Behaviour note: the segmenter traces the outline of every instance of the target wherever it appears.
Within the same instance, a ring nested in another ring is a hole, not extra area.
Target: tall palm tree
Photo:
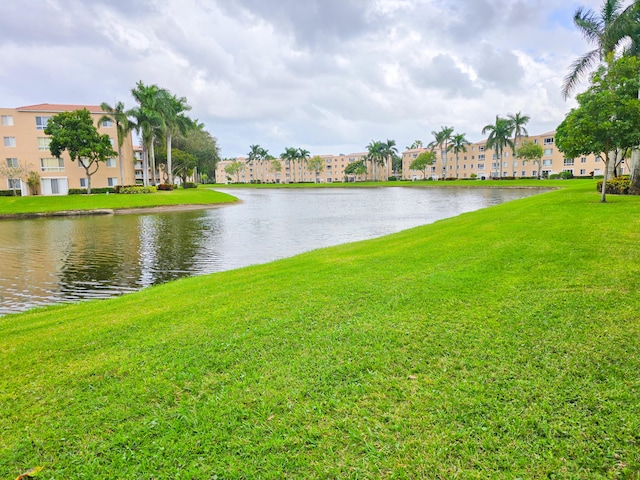
[[[300,181],[301,179],[302,181],[302,167],[304,163],[306,165],[307,160],[310,158],[310,153],[309,151],[305,149],[299,148],[296,160],[299,164]]]
[[[456,178],[458,176],[459,153],[467,151],[466,146],[470,144],[470,143],[466,138],[464,133],[455,133],[451,139],[451,143],[448,147],[448,151],[454,151],[456,158]]]
[[[167,89],[160,89],[157,101],[158,110],[163,120],[163,132],[166,138],[168,183],[173,185],[172,170],[172,137],[174,133],[178,131],[184,134],[188,129],[193,128],[193,122],[183,113],[191,109],[185,97],[178,97],[171,94]]]
[[[156,171],[154,151],[154,140],[165,128],[164,119],[160,112],[160,106],[161,96],[164,95],[163,90],[156,85],[145,86],[140,80],[131,91],[132,95],[139,106],[131,111],[132,115],[137,119],[137,131],[142,131],[143,145],[143,159],[146,154],[147,162],[150,160],[153,178],[151,183],[155,185]],[[144,176],[147,177],[148,164],[144,169]],[[145,179],[145,184],[149,183]]]
[[[577,59],[571,64],[569,72],[563,81],[562,92],[565,99],[567,98],[582,76],[605,59],[607,54],[614,52],[616,48],[625,37],[631,36],[629,19],[637,12],[636,1],[627,9],[623,9],[623,0],[604,0],[603,5],[598,13],[588,8],[581,7],[577,9],[574,15],[574,23],[588,42],[594,44],[594,48]]]
[[[281,159],[287,162],[290,167],[290,171],[292,174],[293,179],[293,183],[295,183],[295,169],[294,164],[298,157],[298,153],[299,153],[297,148],[289,147],[285,147],[285,151],[280,156]]]
[[[388,140],[382,143],[382,152],[384,160],[384,164],[386,167],[388,174],[389,166],[390,164],[392,167],[393,157],[399,153],[397,149],[395,140],[386,139]]]
[[[377,182],[377,170],[376,166],[383,162],[384,154],[384,147],[383,142],[377,141],[372,140],[366,147],[368,152],[366,156],[366,161],[371,162],[372,168],[373,180]]]
[[[448,145],[451,140],[454,129],[454,127],[442,126],[440,130],[431,132],[434,137],[434,141],[429,144],[429,148],[434,151],[436,147],[440,148],[440,152],[442,171],[443,172],[442,179],[446,178],[446,171],[447,163],[446,156],[448,149]]]
[[[499,177],[502,178],[502,156],[504,149],[508,146],[514,148],[513,143],[510,137],[512,133],[512,128],[511,123],[508,119],[499,117],[497,114],[495,124],[489,124],[484,127],[482,131],[483,135],[489,132],[486,144],[486,148],[490,149],[493,148],[496,154],[496,162],[499,163]]]
[[[521,112],[517,112],[516,114],[508,114],[507,118],[511,123],[511,127],[513,130],[513,144],[512,153],[514,160],[517,158],[517,151],[516,147],[519,143],[519,139],[523,136],[528,136],[528,132],[525,126],[530,120],[530,116],[521,114]]]
[[[129,120],[130,112],[126,111],[123,102],[119,101],[112,108],[108,103],[104,102],[101,105],[101,109],[107,113],[100,118],[100,124],[107,120],[115,121],[118,145],[118,158],[120,170],[120,185],[124,185],[124,174],[122,150],[125,140],[129,134],[135,127],[135,123]]]

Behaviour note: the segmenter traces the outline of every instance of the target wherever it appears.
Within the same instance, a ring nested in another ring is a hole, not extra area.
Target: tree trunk
[[[631,185],[630,192],[633,194],[640,194],[640,147],[632,148],[631,158],[629,162],[630,176]]]
[[[151,185],[155,186],[156,184],[156,165],[155,160],[154,145],[153,138],[151,142],[150,152],[151,158],[150,156],[151,162],[151,170],[152,178]]]
[[[601,191],[601,203],[606,203],[606,185],[608,177],[609,164],[611,163],[606,153],[604,157],[608,159],[605,162],[604,174]]]
[[[118,146],[118,156],[120,171],[120,185],[124,185],[124,174],[123,163],[122,152],[122,148],[119,141]]]
[[[167,131],[167,164],[168,182],[169,184],[173,184],[172,175],[172,163],[171,140],[171,132]]]
[[[148,151],[148,147],[143,145],[143,153],[142,157],[143,169],[143,185],[145,186],[149,186],[149,177],[148,172],[149,168]]]

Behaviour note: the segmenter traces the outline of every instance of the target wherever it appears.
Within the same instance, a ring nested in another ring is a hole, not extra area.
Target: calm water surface
[[[234,189],[227,192],[243,200],[242,204],[198,211],[4,221],[0,222],[0,314],[22,311],[35,306],[85,299],[110,297],[182,277],[226,270],[274,260],[317,248],[376,237],[537,193],[537,190],[457,189],[395,188],[323,189]]]

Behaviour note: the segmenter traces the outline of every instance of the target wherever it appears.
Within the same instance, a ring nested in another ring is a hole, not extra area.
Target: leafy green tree
[[[100,120],[100,124],[107,120],[111,120],[115,123],[117,136],[118,150],[118,158],[120,174],[120,185],[124,185],[124,170],[122,150],[126,138],[135,127],[135,123],[129,120],[130,112],[126,110],[123,102],[119,101],[113,107],[104,101],[101,105],[101,107],[105,114]]]
[[[210,178],[214,179],[215,184],[216,167],[220,159],[220,152],[217,139],[204,129],[204,125],[198,125],[193,128],[187,130],[185,134],[178,132],[173,139],[173,143],[176,148],[192,155],[196,158],[197,163],[196,168],[199,173],[204,173]]]
[[[344,170],[345,175],[355,175],[357,180],[358,176],[367,175],[367,170],[366,161],[362,159],[349,163]]]
[[[513,142],[510,139],[513,129],[511,123],[508,119],[502,118],[496,115],[496,119],[495,124],[487,124],[482,130],[483,135],[489,132],[486,144],[486,149],[494,149],[496,157],[496,161],[499,165],[499,177],[502,178],[502,160],[503,152],[506,147],[514,148]]]
[[[428,167],[434,165],[436,161],[437,157],[434,151],[428,150],[430,151],[425,151],[418,155],[418,157],[412,161],[409,167],[412,170],[422,170],[423,174],[423,179],[426,179],[427,175],[427,171]]]
[[[423,146],[423,142],[420,140],[415,140],[411,145],[406,147],[407,150],[414,149],[422,148]]]
[[[280,161],[270,156],[268,156],[268,160],[270,163],[269,170],[275,175],[276,175],[282,171],[282,165]]]
[[[566,99],[575,87],[582,76],[595,66],[604,61],[607,55],[614,52],[623,39],[633,35],[634,29],[637,36],[637,17],[633,19],[637,12],[637,1],[633,2],[630,8],[623,9],[623,0],[604,0],[599,13],[584,7],[578,8],[574,15],[574,23],[586,40],[595,45],[595,47],[574,61],[570,67],[570,71],[565,78],[562,88],[562,94]]]
[[[525,161],[531,161],[538,166],[537,171],[537,176],[540,180],[541,163],[541,159],[544,153],[543,149],[540,145],[533,142],[529,142],[525,141],[517,150],[517,155]]]
[[[307,167],[310,171],[314,172],[314,183],[317,183],[317,178],[320,172],[324,170],[325,166],[325,161],[319,156],[314,156],[307,161]]]
[[[464,133],[455,133],[451,139],[451,143],[448,147],[448,151],[453,151],[455,155],[456,161],[456,177],[458,177],[459,159],[459,154],[462,153],[467,152],[466,146],[470,144],[470,142],[466,138]]]
[[[582,94],[577,95],[578,107],[571,110],[556,130],[556,145],[568,157],[592,154],[601,159],[605,165],[601,201],[606,203],[606,186],[609,163],[613,161],[620,152],[626,152],[633,147],[640,144],[640,101],[637,96],[640,81],[637,74],[640,69],[640,59],[633,57],[625,57],[615,60],[610,55],[608,67],[600,67],[592,77],[591,87]]]
[[[224,171],[230,176],[236,176],[236,183],[240,183],[240,174],[244,169],[246,165],[242,162],[238,161],[234,161],[226,166],[225,165]]]
[[[85,170],[87,178],[87,193],[91,194],[91,178],[97,171],[101,163],[105,162],[109,158],[113,157],[118,153],[113,150],[109,136],[105,134],[100,135],[87,109],[78,110],[58,113],[50,119],[43,133],[51,137],[49,148],[51,152],[56,158],[60,158],[62,153],[66,150],[72,161],[77,161]]]

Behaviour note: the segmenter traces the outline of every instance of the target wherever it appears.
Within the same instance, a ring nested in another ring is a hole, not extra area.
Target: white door
[[[42,191],[43,195],[68,195],[68,185],[67,178],[42,178]]]

